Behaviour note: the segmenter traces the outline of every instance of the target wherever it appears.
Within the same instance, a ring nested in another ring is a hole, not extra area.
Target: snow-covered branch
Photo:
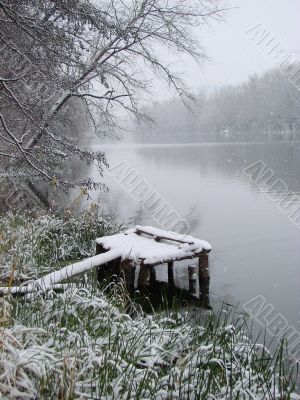
[[[5,61],[0,65],[0,95],[2,132],[0,138],[2,153],[18,159],[18,163],[10,163],[10,157],[3,157],[4,166],[12,168],[28,168],[37,172],[40,176],[51,180],[57,167],[63,159],[56,150],[63,151],[67,159],[80,154],[81,159],[94,162],[101,172],[106,163],[105,154],[92,154],[80,148],[72,139],[86,129],[81,122],[86,118],[93,125],[97,135],[110,134],[118,125],[117,115],[120,107],[133,117],[139,119],[145,117],[140,110],[140,99],[143,92],[147,91],[154,75],[166,81],[183,99],[191,97],[183,81],[165,62],[154,49],[161,48],[187,54],[200,62],[205,61],[205,52],[194,37],[194,28],[220,17],[222,13],[214,0],[203,1],[195,0],[184,2],[177,0],[136,0],[132,2],[124,2],[120,0],[103,0],[93,3],[87,0],[71,1],[30,0],[25,3],[0,0],[1,33],[1,59]],[[145,82],[145,70],[150,78]],[[61,182],[66,183],[61,176],[56,176]]]

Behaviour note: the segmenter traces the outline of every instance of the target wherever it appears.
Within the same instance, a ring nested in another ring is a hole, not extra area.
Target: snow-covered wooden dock
[[[133,228],[121,233],[96,239],[96,255],[65,267],[58,271],[53,272],[27,284],[15,287],[0,287],[0,294],[26,294],[38,291],[45,291],[49,289],[59,289],[63,288],[62,282],[67,282],[74,277],[96,268],[99,281],[114,275],[123,277],[129,290],[133,291],[136,286],[140,288],[156,282],[156,275],[155,266],[168,266],[168,282],[170,290],[175,287],[174,274],[174,262],[190,259],[198,259],[198,263],[200,296],[201,296],[201,286],[206,287],[209,279],[208,260],[208,255],[211,250],[211,245],[206,241],[195,238],[189,235],[184,235],[147,226],[138,225]],[[189,278],[194,280],[195,266],[189,266]],[[138,274],[137,285],[135,285],[136,270],[138,267]]]
[[[196,259],[198,263],[199,279],[199,286],[205,280],[209,279],[208,256],[212,248],[210,244],[206,241],[195,238],[189,235],[182,235],[174,232],[166,231],[148,226],[142,226],[138,225],[133,228],[121,233],[109,236],[101,237],[96,240],[97,246],[97,255],[109,251],[117,251],[122,254],[118,259],[106,264],[106,268],[98,268],[98,280],[104,279],[107,274],[123,274],[125,278],[127,285],[133,289],[135,285],[135,272],[137,267],[139,269],[137,286],[141,287],[145,285],[153,283],[156,279],[155,267],[159,265],[168,267],[168,283],[171,288],[175,286],[174,277],[174,262],[190,259]]]

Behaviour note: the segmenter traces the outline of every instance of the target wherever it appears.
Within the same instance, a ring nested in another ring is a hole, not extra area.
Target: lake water
[[[106,151],[110,165],[113,166],[123,160],[136,170],[140,178],[147,180],[158,193],[183,217],[189,221],[192,235],[210,241],[213,247],[210,257],[211,284],[210,289],[212,305],[225,301],[230,304],[242,306],[257,296],[264,296],[265,302],[274,306],[273,317],[281,313],[296,330],[300,330],[300,229],[279,208],[277,203],[271,200],[262,185],[258,185],[243,173],[244,168],[259,160],[274,171],[275,177],[283,180],[291,193],[300,194],[300,143],[282,143],[277,143],[148,145],[111,145],[99,146],[99,149]],[[130,226],[136,223],[158,226],[153,219],[143,208],[140,202],[133,199],[132,195],[106,174],[105,181],[110,190],[108,194],[100,193],[93,195],[94,199],[100,202],[105,209],[114,212],[120,220]],[[186,270],[179,268],[176,272],[176,283],[182,286],[186,285]],[[89,174],[97,178],[97,172],[92,169]]]

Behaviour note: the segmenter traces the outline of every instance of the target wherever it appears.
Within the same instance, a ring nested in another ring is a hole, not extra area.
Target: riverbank
[[[23,298],[6,297],[1,299],[1,322],[0,387],[2,395],[9,399],[26,398],[51,398],[73,399],[77,398],[130,399],[186,399],[299,399],[294,393],[291,365],[285,358],[286,350],[284,343],[272,356],[263,345],[255,343],[246,319],[227,310],[222,310],[216,314],[212,312],[199,312],[199,322],[185,309],[180,311],[168,310],[161,313],[145,314],[140,307],[132,302],[121,284],[116,284],[107,289],[98,285],[91,274],[89,278],[70,284],[60,294],[50,291],[46,294],[38,295],[30,302]],[[93,254],[95,237],[116,232],[119,228],[114,222],[99,214],[98,210],[92,209],[75,217],[70,214],[61,215],[33,214],[8,214],[1,218],[0,227],[1,280],[8,285],[34,278],[59,267],[73,259],[79,259]]]

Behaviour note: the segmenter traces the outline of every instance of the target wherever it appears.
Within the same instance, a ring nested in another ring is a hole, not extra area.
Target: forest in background
[[[286,77],[277,69],[272,69],[260,76],[256,75],[249,77],[248,81],[238,86],[224,86],[209,93],[205,90],[201,90],[196,97],[196,102],[186,106],[179,98],[153,103],[144,107],[144,113],[150,116],[154,122],[153,124],[145,123],[135,127],[136,141],[155,142],[161,142],[218,141],[246,141],[269,140],[293,140],[300,139],[300,93]]]

